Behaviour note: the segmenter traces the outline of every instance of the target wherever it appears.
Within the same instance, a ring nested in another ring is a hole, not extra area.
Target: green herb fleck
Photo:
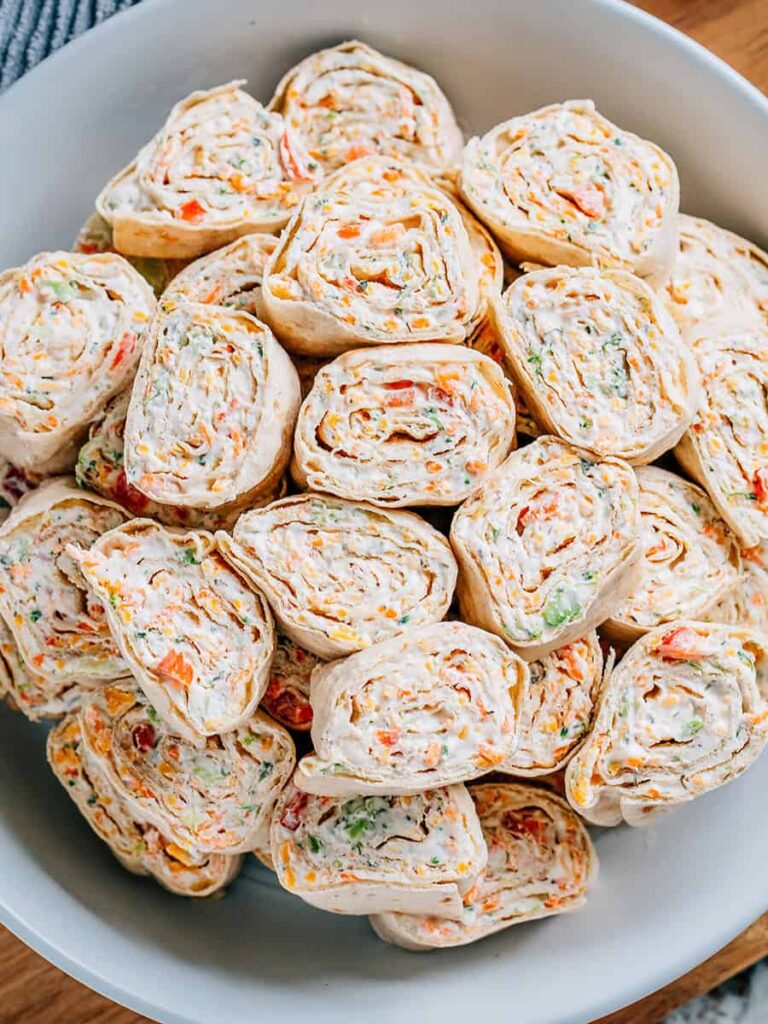
[[[57,299],[62,302],[67,302],[77,297],[79,293],[77,286],[69,282],[50,280],[46,280],[40,283],[40,287],[49,287],[54,293]]]
[[[563,588],[558,588],[545,604],[543,612],[544,621],[548,627],[554,628],[576,619],[581,612],[581,607],[575,594]]]
[[[530,352],[527,358],[527,362],[533,366],[537,375],[542,376],[543,372],[542,367],[542,358],[540,354]]]

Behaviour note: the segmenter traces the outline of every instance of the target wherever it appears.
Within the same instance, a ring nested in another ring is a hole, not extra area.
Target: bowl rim
[[[107,974],[67,951],[62,944],[51,940],[0,899],[0,923],[36,953],[70,977],[120,1006],[166,1024],[201,1024],[198,1019],[146,1000],[138,993],[109,978]],[[720,79],[763,117],[768,131],[768,96],[723,59],[677,28],[626,0],[580,0],[593,7],[625,18],[628,23],[640,25],[658,38],[671,44],[695,63]],[[124,29],[130,22],[152,17],[157,10],[178,5],[181,0],[142,0],[133,6],[118,12],[84,32],[49,55],[14,82],[0,96],[0,109],[5,109],[16,97],[36,87],[37,82],[78,60],[82,52]],[[647,978],[626,989],[625,1007],[672,982],[722,948],[755,920],[750,914],[725,928],[702,935],[696,943],[686,942],[676,956],[668,958],[665,971],[655,974],[651,988]],[[620,1009],[613,1000],[594,994],[590,1010],[591,1020]],[[584,1024],[583,1019],[568,1017],[558,1024]]]

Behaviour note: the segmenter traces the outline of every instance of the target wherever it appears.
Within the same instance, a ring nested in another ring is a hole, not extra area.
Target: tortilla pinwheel
[[[174,106],[161,130],[141,149],[134,161],[107,184],[95,202],[97,211],[111,227],[115,249],[127,255],[163,258],[192,259],[252,232],[277,232],[286,224],[295,205],[311,185],[307,161],[286,130],[281,115],[266,111],[261,104],[240,89],[241,82],[232,82],[212,89],[194,92]]]
[[[85,686],[131,674],[111,635],[102,605],[89,589],[68,549],[72,543],[87,548],[102,534],[124,523],[129,516],[115,503],[81,490],[71,478],[56,478],[23,497],[0,529],[0,613],[10,630],[26,667],[52,684],[51,692],[71,681]]]
[[[700,336],[758,327],[765,324],[768,313],[768,255],[752,243],[708,221],[680,214],[679,220],[679,248],[673,268],[662,292],[669,310],[687,339],[694,340]]]
[[[268,109],[284,117],[286,134],[306,153],[308,173],[316,179],[356,159],[376,155],[406,159],[422,166],[431,173],[439,173],[456,165],[460,159],[463,139],[448,101],[432,77],[385,55],[358,41],[350,41],[310,55],[289,71],[280,82]]]
[[[481,138],[472,138],[465,148],[459,186],[468,204],[491,231],[506,255],[515,263],[526,261],[542,265],[597,266],[628,270],[642,276],[665,281],[675,259],[680,186],[676,168],[670,157],[654,144],[621,129],[599,114],[591,100],[572,100],[519,116],[494,127]]]
[[[325,659],[352,653],[411,627],[431,624],[442,619],[451,604],[457,571],[454,557],[444,537],[417,515],[314,494],[302,494],[282,499],[266,508],[244,513],[236,523],[232,539],[222,533],[216,535],[226,559],[267,596],[280,628],[301,646]]]
[[[145,349],[131,395],[124,433],[126,481],[157,503],[200,509],[242,508],[278,487],[290,456],[291,437],[300,401],[299,380],[289,359],[268,328],[244,311],[197,303],[177,303],[163,300],[147,334]]]
[[[631,825],[641,825],[661,810],[698,797],[738,777],[753,762],[768,741],[768,639],[744,627],[682,620],[660,626],[641,637],[627,652],[606,682],[592,733],[566,767],[567,798],[575,809],[591,823],[609,826],[625,821]]]
[[[242,857],[202,853],[183,849],[163,836],[156,828],[137,821],[96,763],[89,758],[83,740],[80,720],[78,714],[71,714],[48,734],[47,758],[53,772],[96,835],[105,842],[118,861],[130,872],[137,875],[150,875],[165,888],[180,896],[205,897],[221,890],[238,875],[242,862]]]
[[[136,820],[153,826],[182,849],[195,852],[232,854],[250,851],[270,818],[275,800],[291,774],[295,763],[295,749],[288,732],[260,712],[231,733],[208,738],[202,750],[185,741],[167,726],[133,680],[108,684],[88,697],[78,713],[88,761],[98,767]]]
[[[721,515],[744,547],[754,547],[768,537],[768,405],[765,400],[768,389],[768,323],[764,328],[750,332],[699,338],[691,348],[700,368],[703,384],[700,406],[693,422],[676,447],[676,457],[686,471],[706,489]]]
[[[271,857],[281,886],[315,907],[341,914],[367,914],[401,910],[454,918],[462,912],[462,896],[486,864],[487,850],[473,802],[462,784],[405,795],[368,795],[348,799],[309,795],[290,785],[282,793],[274,813],[271,828]]]
[[[650,462],[675,445],[693,418],[700,398],[700,381],[696,366],[663,302],[645,282],[625,271],[559,267],[531,272],[518,279],[493,306],[496,328],[506,363],[527,406],[542,429],[601,456],[614,455],[637,465]]]
[[[243,509],[239,504],[211,510],[161,504],[153,501],[127,481],[124,465],[124,434],[126,417],[130,400],[130,388],[110,401],[102,415],[91,423],[88,438],[80,450],[75,469],[75,476],[80,486],[98,493],[117,502],[136,516],[153,518],[168,526],[214,530],[231,528]],[[286,480],[284,476],[277,481],[277,489],[258,496],[245,498],[245,507],[252,508],[267,504],[285,494],[287,487]]]
[[[461,208],[424,173],[414,165],[378,158],[359,160],[323,181],[304,201],[280,238],[266,269],[262,289],[264,317],[290,352],[305,356],[334,356],[355,347],[421,341],[463,342],[472,335],[485,316],[487,301],[479,286],[487,271],[476,241],[471,240]]]
[[[597,855],[583,824],[565,801],[541,788],[509,783],[487,783],[470,787],[488,849],[488,864],[473,886],[465,893],[461,915],[454,920],[410,913],[386,913],[370,918],[378,937],[410,950],[426,950],[465,945],[488,936],[513,925],[575,910],[585,903],[587,889],[597,876]]]
[[[271,614],[262,596],[251,588],[224,560],[212,535],[204,532],[171,532],[149,519],[134,519],[99,538],[88,550],[68,548],[89,586],[105,608],[106,618],[121,653],[144,692],[166,722],[187,741],[203,746],[204,738],[235,729],[249,721],[267,687],[274,648],[274,633]]]
[[[76,680],[49,680],[30,669],[24,662],[11,632],[5,622],[0,617],[0,694],[13,709],[20,711],[33,722],[60,718],[70,711],[77,708],[90,687],[81,684]]]
[[[178,273],[166,290],[164,297],[179,303],[190,302],[230,307],[250,313],[258,319],[262,319],[261,287],[265,265],[278,243],[274,236],[263,234],[251,234],[240,238],[228,245],[196,260]]]
[[[155,298],[145,280],[120,256],[108,253],[91,255],[63,252],[41,253],[20,267],[0,272],[0,455],[21,468],[45,475],[70,470],[89,422],[132,379],[140,356],[143,336],[155,308]]]
[[[583,742],[591,728],[603,679],[603,657],[596,632],[591,631],[587,635],[549,653],[539,660],[529,663],[530,681],[521,716],[520,741],[517,750],[499,766],[499,771],[522,777],[539,777],[560,770]]]
[[[292,474],[300,486],[382,506],[433,505],[457,505],[478,488],[487,474],[505,459],[515,440],[515,410],[510,388],[499,366],[486,356],[462,346],[423,344],[352,351],[338,358],[318,373],[312,389],[303,403],[296,428]]]
[[[464,619],[497,634],[528,660],[536,660],[582,636],[605,619],[636,586],[642,553],[638,483],[631,467],[619,459],[598,459],[556,438],[544,436],[512,454],[457,511],[451,527],[451,542],[459,564],[458,599]]]
[[[652,628],[679,619],[703,619],[718,602],[738,586],[741,578],[741,560],[736,540],[704,491],[695,485],[671,472],[653,466],[639,468],[636,473],[640,489],[640,509],[644,543],[642,573],[638,584],[604,624],[605,632],[621,642],[631,642]]]
[[[303,757],[294,776],[295,785],[306,792],[334,796],[410,793],[472,779],[500,766],[518,746],[521,716],[528,686],[528,670],[524,663],[494,635],[460,622],[443,622],[414,629],[313,671],[310,696],[313,712],[311,735],[316,753]]]

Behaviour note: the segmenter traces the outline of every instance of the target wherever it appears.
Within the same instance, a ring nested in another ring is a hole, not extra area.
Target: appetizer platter
[[[671,152],[606,117],[592,100],[564,96],[467,137],[437,79],[360,39],[332,44],[287,67],[270,100],[239,79],[169,97],[164,119],[98,193],[69,250],[52,247],[0,272],[0,692],[9,707],[47,731],[46,761],[77,812],[143,892],[154,881],[175,897],[237,901],[238,875],[265,877],[301,930],[307,909],[361,919],[389,947],[460,957],[513,926],[520,949],[536,920],[575,914],[613,884],[610,870],[597,871],[604,836],[647,826],[741,777],[768,745],[768,258],[755,241],[680,211],[681,176]]]

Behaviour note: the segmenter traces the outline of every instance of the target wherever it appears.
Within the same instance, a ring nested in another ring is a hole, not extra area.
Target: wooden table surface
[[[7,1024],[139,1024],[147,1020],[92,992],[53,967],[0,926],[0,1023]],[[676,26],[715,52],[764,91],[768,92],[768,0],[638,0],[637,5]],[[768,918],[766,914],[723,950],[672,984],[630,1007],[604,1018],[598,1024],[657,1024],[672,1009],[703,993],[768,954]]]

